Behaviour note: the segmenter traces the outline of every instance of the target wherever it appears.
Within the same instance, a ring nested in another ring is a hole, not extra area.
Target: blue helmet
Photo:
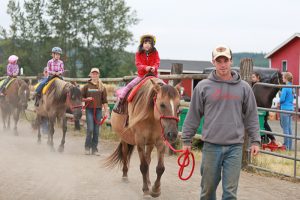
[[[62,49],[59,47],[53,47],[52,49],[52,53],[55,53],[62,54]]]

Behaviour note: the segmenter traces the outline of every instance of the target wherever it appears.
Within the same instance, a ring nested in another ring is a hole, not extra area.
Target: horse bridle
[[[66,100],[67,106],[68,104],[71,110],[72,111],[77,108],[81,108],[84,106],[82,104],[76,105],[74,105],[72,104],[70,98],[71,100],[71,96],[70,92],[71,91],[67,92],[67,99]]]
[[[154,106],[160,115],[160,124],[162,129],[161,136],[164,142],[173,152],[177,153],[181,153],[181,154],[178,158],[177,162],[179,166],[178,177],[182,180],[188,180],[192,175],[194,171],[195,165],[195,161],[193,152],[189,151],[188,149],[184,150],[180,149],[180,150],[175,149],[168,141],[164,136],[164,128],[161,121],[163,119],[172,119],[176,121],[178,124],[179,118],[175,116],[173,116],[163,115],[159,110],[157,104],[156,105],[156,100],[157,96],[155,95],[153,99],[154,101]],[[190,164],[192,165],[191,170],[188,176],[187,177],[183,177],[183,173],[185,168],[189,166]]]
[[[158,108],[156,101],[157,97],[156,94],[153,98],[154,104],[154,106],[160,115],[160,119],[159,118],[160,122],[160,125],[162,129],[162,135],[161,135],[164,141],[166,141],[166,140],[163,133],[164,133],[164,128],[162,124],[162,121],[160,120],[164,119],[172,119],[176,121],[178,124],[179,118],[175,116],[167,115],[162,114]]]

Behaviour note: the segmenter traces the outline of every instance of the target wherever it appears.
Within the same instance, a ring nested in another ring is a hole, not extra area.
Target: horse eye
[[[163,102],[161,105],[160,103],[160,107],[163,109],[167,107],[166,106]]]

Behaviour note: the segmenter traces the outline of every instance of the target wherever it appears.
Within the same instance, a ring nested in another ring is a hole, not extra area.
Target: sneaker
[[[90,150],[88,149],[85,150],[85,155],[90,155]]]

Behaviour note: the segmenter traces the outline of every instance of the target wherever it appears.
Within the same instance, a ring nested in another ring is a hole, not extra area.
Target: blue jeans
[[[237,191],[240,173],[242,160],[242,144],[226,145],[219,145],[206,142],[205,141],[202,152],[201,175],[202,176],[201,183],[201,191],[200,200],[216,200],[216,190],[222,177],[222,183],[223,189],[222,200],[237,199]]]
[[[94,122],[94,109],[92,108],[86,108],[86,113],[87,131],[85,145],[85,149],[88,150],[92,147],[92,151],[97,151],[99,132],[100,132],[99,125]],[[97,121],[99,121],[101,120],[102,112],[102,108],[97,108],[96,111],[96,117]]]
[[[282,113],[280,113],[280,124],[283,130],[283,133],[287,135],[292,135],[292,114]],[[284,144],[289,151],[292,147],[292,138],[284,137]]]

